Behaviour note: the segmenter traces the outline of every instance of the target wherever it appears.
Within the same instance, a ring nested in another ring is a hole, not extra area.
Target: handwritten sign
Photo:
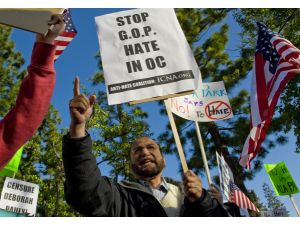
[[[272,184],[275,190],[275,192],[278,196],[296,194],[294,193],[299,193],[299,190],[290,173],[287,167],[286,166],[284,161],[281,162],[277,164],[264,164],[266,170],[270,178]]]
[[[168,95],[186,91],[195,90],[202,80],[199,69],[173,9],[136,9],[95,17],[100,47],[100,50],[108,98],[108,102],[110,105]]]
[[[37,203],[38,198],[39,186],[35,184],[19,180],[7,177],[6,178],[2,192],[1,197],[0,204],[0,208],[5,210],[20,214],[25,214],[30,216],[34,216],[36,211]]]
[[[201,88],[194,91],[194,93],[192,94],[169,99],[171,107],[172,112],[177,115],[183,118],[190,120],[202,122],[206,122],[227,119],[233,117],[232,111],[226,91],[224,85],[223,81],[218,82],[203,83]]]

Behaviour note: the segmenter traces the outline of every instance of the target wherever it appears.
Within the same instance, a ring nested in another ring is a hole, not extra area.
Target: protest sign
[[[49,27],[48,23],[51,18],[52,14],[61,14],[64,10],[60,8],[1,8],[0,11],[0,23],[18,28],[37,33],[46,34],[48,31]]]
[[[172,112],[177,115],[185,119],[190,120],[202,122],[207,122],[226,119],[233,117],[232,111],[223,81],[218,81],[220,82],[202,83],[202,86],[189,95],[182,96],[169,99],[171,107]]]
[[[299,193],[299,190],[290,173],[289,172],[288,168],[286,166],[284,161],[281,162],[277,164],[264,164],[266,170],[270,178],[272,184],[274,188],[275,192],[278,196],[296,194],[294,193]]]
[[[216,154],[217,162],[218,166],[219,174],[221,190],[222,193],[225,197],[224,202],[229,201],[230,201],[230,193],[231,195],[230,186],[230,181],[234,182],[233,174],[230,168],[226,162],[223,156],[220,156],[217,151]]]
[[[11,176],[18,171],[18,169],[20,162],[24,146],[22,146],[15,154],[11,160],[9,162],[0,172],[0,176]]]
[[[166,96],[177,93],[186,91],[195,90],[202,81],[199,69],[192,52],[187,42],[173,9],[135,9],[96,17],[95,19],[100,46],[100,50],[109,104],[111,105],[162,96]]]
[[[11,178],[7,177],[6,178],[3,189],[1,194],[0,207],[2,209],[16,213],[21,214],[25,214],[30,216],[34,216],[36,211],[37,202],[38,198],[39,186],[36,184],[31,183]]]

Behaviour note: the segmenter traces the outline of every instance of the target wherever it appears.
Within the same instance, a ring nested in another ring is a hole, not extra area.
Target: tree
[[[267,201],[267,205],[268,209],[273,211],[279,209],[279,208],[283,208],[287,213],[289,216],[289,211],[287,210],[285,206],[278,198],[275,194],[273,190],[265,183],[261,186],[263,187],[264,195]]]

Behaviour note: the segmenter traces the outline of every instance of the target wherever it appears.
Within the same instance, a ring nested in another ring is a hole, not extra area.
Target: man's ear
[[[164,165],[164,169],[166,166],[166,161],[165,157],[163,157]]]

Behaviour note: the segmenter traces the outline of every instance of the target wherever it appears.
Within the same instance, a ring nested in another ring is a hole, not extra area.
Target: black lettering
[[[127,35],[126,31],[119,31],[118,35],[119,33],[119,38],[122,42],[123,41],[128,39],[128,35]]]
[[[147,17],[150,15],[146,12],[142,12],[144,13],[141,13],[142,21],[145,22]]]
[[[126,57],[127,56],[137,54],[142,54],[146,52],[156,51],[160,50],[158,47],[157,41],[155,39],[154,41],[150,41],[139,43],[124,45],[124,49]],[[158,65],[164,67],[163,59],[165,59],[161,56],[159,56],[156,60]]]
[[[142,71],[142,67],[140,61],[141,60],[137,60],[133,61],[127,62],[126,63],[128,73],[136,72],[141,71]]]
[[[125,22],[124,22],[122,17],[117,17],[116,20],[118,23],[117,24],[118,26],[122,26],[125,25]]]
[[[215,113],[214,105],[213,107],[212,105],[212,110],[210,106],[208,106],[208,112],[209,116],[216,114]]]
[[[5,193],[3,197],[4,199],[8,199],[8,195],[10,194],[6,193]]]
[[[131,31],[132,36],[135,38],[139,38],[141,36],[140,33],[139,29],[137,28],[133,28]]]
[[[292,182],[287,182],[287,184],[291,192],[295,191],[296,189],[296,187],[294,183]]]
[[[155,61],[151,58],[147,58],[145,61],[146,65],[149,70],[151,70],[155,69],[156,65],[155,67]]]
[[[142,46],[140,44],[136,44],[134,45],[135,47],[135,54],[140,54],[144,53]]]
[[[127,15],[129,16],[125,16],[123,17],[127,20],[127,24],[131,24],[131,20],[130,19],[131,15]]]
[[[156,64],[159,68],[162,68],[166,66],[166,62],[164,61],[164,57],[162,56],[158,56],[155,58]]]
[[[145,36],[149,36],[150,31],[152,30],[150,26],[147,26],[143,27],[143,28]]]
[[[8,182],[7,186],[8,188],[12,188],[12,183],[10,182]]]
[[[139,14],[135,14],[132,16],[133,22],[138,23],[140,23],[142,20],[141,16]]]
[[[124,49],[126,57],[127,56],[135,54],[134,53],[133,46],[131,45],[124,45]]]

